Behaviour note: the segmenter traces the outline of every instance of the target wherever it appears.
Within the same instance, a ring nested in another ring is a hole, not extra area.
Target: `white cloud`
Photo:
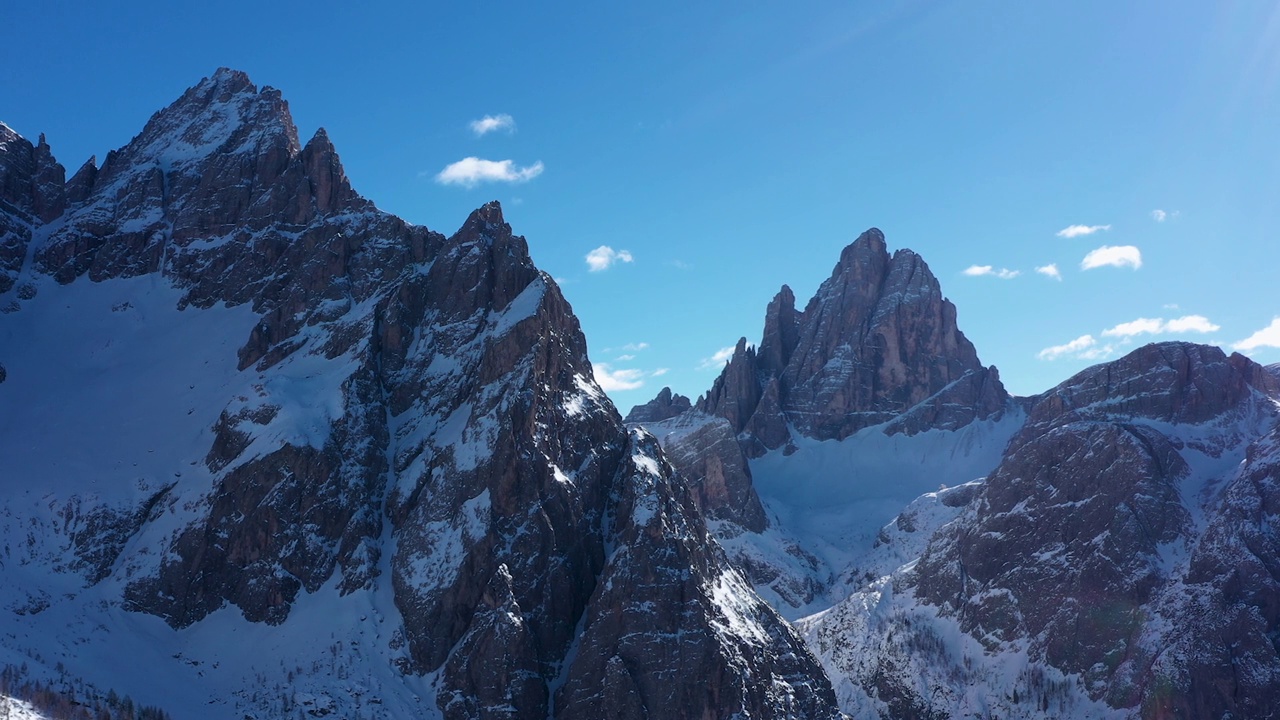
[[[1203,316],[1195,315],[1190,315],[1170,320],[1142,318],[1127,323],[1123,323],[1107,330],[1103,331],[1102,335],[1117,336],[1131,336],[1146,333],[1150,334],[1194,332],[1203,333],[1215,332],[1221,329],[1219,325],[1214,324]]]
[[[1273,347],[1280,348],[1280,317],[1275,317],[1268,326],[1254,333],[1247,338],[1233,344],[1232,349],[1248,352],[1255,350],[1261,347]]]
[[[599,272],[607,269],[617,262],[629,263],[633,262],[633,256],[629,251],[625,250],[616,251],[608,246],[602,245],[588,253],[585,257],[590,272]]]
[[[1124,323],[1102,331],[1102,335],[1109,336],[1130,337],[1141,334],[1158,334],[1165,331],[1165,324],[1163,319],[1140,318],[1130,322]]]
[[[629,343],[622,348],[624,351],[635,352],[641,351],[649,348],[649,343],[645,342],[640,342],[638,343]]]
[[[1163,222],[1167,219],[1168,215],[1164,210],[1160,209],[1156,209],[1151,212],[1151,217],[1157,222]]]
[[[515,130],[515,122],[513,117],[508,114],[499,114],[494,116],[487,115],[480,119],[471,121],[469,124],[470,129],[478,138],[492,132],[502,130],[512,134]]]
[[[733,355],[736,346],[727,346],[719,350],[709,357],[702,359],[698,366],[699,370],[719,370]]]
[[[444,185],[459,185],[470,188],[485,182],[500,182],[517,183],[526,182],[540,175],[544,169],[543,163],[539,161],[530,166],[517,167],[512,160],[493,161],[472,157],[468,157],[449,165],[434,177],[437,182]]]
[[[1092,360],[1104,358],[1114,352],[1114,347],[1110,345],[1100,346],[1092,335],[1084,335],[1063,345],[1046,348],[1037,353],[1037,357],[1042,360],[1055,360],[1064,356],[1074,356],[1075,358]]]
[[[602,363],[593,364],[593,374],[601,389],[607,392],[638,389],[644,385],[645,372],[637,369],[623,369],[613,370],[608,364]]]
[[[1003,279],[1011,279],[1021,275],[1020,271],[1011,270],[1004,268],[997,270],[989,265],[973,265],[963,271],[963,274],[970,276],[994,276]]]
[[[1114,353],[1115,349],[1113,345],[1108,344],[1104,346],[1099,346],[1093,347],[1078,353],[1077,357],[1081,359],[1092,360],[1104,359]]]
[[[614,361],[620,362],[624,362],[634,360],[636,356],[631,354],[624,354],[616,357]]]
[[[1095,225],[1091,226],[1081,225],[1071,225],[1055,233],[1058,237],[1069,238],[1091,235],[1100,231],[1107,231],[1111,229],[1111,224],[1105,225]]]
[[[1061,282],[1062,278],[1060,272],[1056,264],[1051,263],[1047,265],[1036,267],[1035,270],[1038,273],[1057,280]]]
[[[1088,253],[1081,263],[1081,269],[1086,270],[1107,266],[1122,267],[1127,265],[1136,270],[1142,266],[1142,260],[1140,250],[1134,246],[1102,246]]]
[[[1165,331],[1171,333],[1178,333],[1191,332],[1206,333],[1215,332],[1221,329],[1218,325],[1214,324],[1203,316],[1195,315],[1191,315],[1169,320],[1165,326]]]
[[[670,368],[659,368],[651,371],[633,368],[615,369],[608,363],[594,363],[593,368],[593,374],[600,387],[607,392],[633,390],[643,387],[647,379],[660,377],[670,372]]]

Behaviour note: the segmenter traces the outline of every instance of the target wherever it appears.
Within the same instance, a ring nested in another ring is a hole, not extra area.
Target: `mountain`
[[[1041,395],[1013,399],[1002,389],[996,369],[982,367],[923,260],[906,249],[888,256],[881,233],[870,229],[844,250],[836,269],[801,313],[786,287],[768,306],[759,347],[742,340],[709,391],[684,410],[669,391],[626,417],[657,435],[732,559],[762,594],[799,627],[833,682],[843,711],[854,717],[927,718],[1270,717],[1280,700],[1280,536],[1275,532],[1280,462],[1280,376],[1242,356],[1188,343],[1152,344],[1078,374]]]
[[[177,714],[240,718],[289,716],[497,718],[657,717],[838,718],[833,690],[800,636],[751,589],[710,534],[695,500],[649,433],[627,429],[593,378],[579,324],[553,279],[537,269],[495,202],[477,210],[449,237],[381,212],[354,191],[324,130],[302,145],[281,94],[223,68],[151,118],[138,136],[97,165],[91,159],[68,182],[43,140],[34,147],[6,127],[0,133],[0,368],[0,440],[4,587],[0,591],[0,662],[125,692]]]
[[[745,434],[747,454],[755,457],[793,442],[790,427],[811,440],[842,440],[865,428],[893,420],[928,401],[919,413],[930,413],[891,431],[912,433],[924,423],[931,427],[953,428],[1003,413],[1008,397],[994,370],[982,367],[973,346],[956,326],[956,307],[942,296],[938,282],[918,254],[904,249],[889,255],[882,232],[872,228],[846,247],[833,271],[801,313],[796,311],[793,291],[785,285],[766,309],[764,329],[758,352],[741,340],[722,374],[695,406],[703,413],[727,418],[736,432]]]
[[[742,338],[711,389],[683,412],[665,389],[656,400],[631,410],[626,422],[644,426],[660,438],[668,457],[688,480],[716,535],[762,594],[792,618],[823,608],[843,597],[866,571],[863,557],[882,525],[916,497],[943,484],[963,484],[994,469],[1004,445],[1024,420],[1024,407],[1006,392],[994,367],[983,367],[974,348],[957,326],[956,310],[921,257],[906,248],[889,253],[883,233],[873,227],[844,249],[833,271],[801,312],[786,285],[766,307],[761,343],[755,348]]]
[[[1013,440],[997,469],[959,500],[945,514],[933,510],[922,523],[911,510],[898,518],[920,536],[885,533],[885,546],[901,543],[914,559],[801,625],[833,677],[846,710],[879,712],[895,717],[954,717],[958,711],[995,713],[1003,717],[1268,717],[1280,696],[1280,655],[1277,651],[1280,539],[1274,529],[1279,474],[1280,386],[1264,369],[1240,355],[1226,356],[1220,349],[1178,342],[1141,347],[1120,359],[1085,371],[1033,400],[1027,424]]]

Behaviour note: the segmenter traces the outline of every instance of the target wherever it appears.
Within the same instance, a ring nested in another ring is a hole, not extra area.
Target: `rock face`
[[[1277,630],[1277,540],[1266,519],[1273,514],[1280,387],[1264,369],[1240,355],[1227,356],[1216,348],[1178,343],[1143,346],[1122,359],[1086,370],[1033,401],[1027,424],[1011,443],[1002,462],[956,519],[936,528],[918,561],[895,573],[889,585],[849,599],[846,610],[815,621],[807,628],[833,675],[844,676],[845,698],[873,698],[894,709],[893,715],[951,715],[980,686],[1004,716],[1031,717],[1051,709],[1063,716],[1084,713],[1091,704],[1145,717],[1262,717],[1276,703],[1280,661],[1272,640]],[[954,627],[970,639],[971,649],[937,648],[933,663],[907,657],[910,648],[881,641],[899,632],[923,642]],[[859,626],[872,659],[857,659],[831,644],[844,630]],[[872,623],[858,605],[892,592],[899,610]],[[1024,672],[1010,687],[999,667],[1023,656]]]
[[[95,502],[111,505],[120,521],[76,530],[84,561],[56,572],[79,573],[112,604],[195,631],[235,608],[248,622],[278,625],[280,638],[309,631],[290,624],[299,607],[320,596],[387,598],[396,626],[371,663],[393,665],[408,687],[424,677],[439,715],[448,718],[598,717],[603,707],[620,717],[837,718],[834,696],[814,658],[787,624],[749,589],[708,534],[696,500],[676,478],[651,436],[629,431],[594,381],[578,322],[555,283],[532,264],[524,238],[514,235],[495,202],[480,208],[449,238],[382,213],[354,192],[323,129],[302,146],[279,91],[255,87],[243,73],[221,69],[153,117],[139,135],[96,168],[91,159],[66,185],[47,148],[7,136],[0,148],[5,227],[3,265],[10,282],[42,288],[37,299],[17,297],[13,319],[44,309],[50,295],[94,291],[85,284],[127,288],[172,287],[181,316],[212,323],[235,343],[192,347],[224,378],[211,406],[190,409],[216,418],[160,485],[103,474],[90,493],[59,477],[54,493],[72,497],[88,516]],[[151,300],[141,289],[110,311],[129,314]],[[24,518],[6,515],[6,531],[20,532]],[[166,358],[147,356],[143,368],[162,368]],[[252,325],[215,324],[246,315]]]
[[[689,398],[678,394],[674,395],[669,387],[664,387],[653,400],[643,405],[636,406],[629,412],[624,421],[629,424],[653,423],[658,422],[674,417],[691,409],[692,405]]]
[[[955,430],[977,420],[998,418],[1013,405],[994,367],[983,368],[972,345],[957,328],[955,307],[942,296],[938,282],[918,254],[902,249],[890,256],[881,231],[870,228],[844,249],[837,265],[802,312],[796,310],[794,293],[785,285],[767,307],[761,345],[756,349],[740,339],[720,376],[694,406],[693,414],[724,418],[749,459],[776,449],[794,450],[793,429],[814,440],[841,440],[864,428],[885,423],[885,433],[911,435],[931,429]],[[627,422],[650,425],[674,417],[672,403],[661,395],[650,403],[634,408]],[[691,437],[677,433],[686,450],[677,453],[676,467],[698,482],[704,472],[683,459],[724,454],[708,445],[702,452],[691,446]],[[753,490],[737,494],[756,505]]]
[[[791,608],[812,607],[835,584],[850,582],[866,570],[848,564],[861,550],[854,539],[867,518],[884,511],[885,484],[936,487],[939,481],[970,481],[972,476],[920,478],[880,477],[894,461],[853,466],[832,461],[833,442],[823,451],[813,441],[846,441],[865,430],[880,433],[881,440],[858,439],[864,454],[874,457],[898,441],[931,431],[958,431],[988,420],[991,427],[1008,412],[1020,417],[1021,405],[1007,394],[994,367],[983,368],[971,343],[956,326],[956,311],[921,258],[907,249],[889,254],[882,232],[871,228],[844,249],[832,273],[800,312],[793,291],[785,285],[766,308],[762,340],[757,348],[740,339],[720,375],[689,411],[674,416],[663,396],[633,410],[627,422],[645,426],[657,434],[674,466],[687,478],[706,516],[726,522],[716,525],[717,535],[752,582]],[[819,492],[812,487],[843,475],[850,480],[830,494],[830,509],[809,505],[798,512],[782,494],[802,497]],[[774,506],[765,512],[751,464],[767,456]],[[957,470],[983,464],[960,456],[979,444],[976,435],[948,450],[935,443],[932,452],[955,454]],[[800,537],[812,527],[808,515],[836,512],[841,505],[849,519],[824,518],[822,536]],[[799,523],[799,529],[779,525],[765,538],[772,512]],[[792,457],[802,445],[810,449],[788,467],[776,455]],[[908,473],[926,473],[921,467],[900,466]]]
[[[66,200],[63,187],[65,174],[63,167],[54,159],[43,134],[35,146],[0,122],[0,293],[7,292],[13,285],[26,255],[33,225],[47,222],[59,216],[65,208]]]
[[[936,410],[890,431],[915,433],[927,426],[956,427],[1003,412],[1009,399],[993,369],[983,368],[971,343],[957,330],[955,307],[941,295],[939,284],[920,257],[907,249],[889,255],[882,232],[871,228],[845,249],[833,272],[801,313],[796,311],[794,293],[785,285],[767,308],[761,344],[754,352],[743,339],[712,389],[696,403],[699,410],[726,418],[742,434],[747,452],[754,456],[786,445],[790,426],[814,440],[843,439],[863,428],[887,422],[931,399]]]

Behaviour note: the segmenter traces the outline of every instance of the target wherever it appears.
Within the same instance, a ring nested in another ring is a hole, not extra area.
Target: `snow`
[[[546,279],[540,276],[528,285],[501,311],[492,315],[489,319],[489,331],[493,337],[502,337],[520,322],[535,315],[547,290]]]
[[[16,698],[0,694],[0,718],[7,720],[49,720],[48,716],[37,711],[34,706],[27,702]]]
[[[778,595],[776,589],[758,588],[786,617],[793,618],[819,611],[842,598],[857,585],[849,584],[882,561],[871,554],[880,530],[918,497],[937,492],[940,486],[958,486],[984,477],[996,467],[1010,438],[1025,423],[1025,415],[1011,410],[999,420],[974,422],[958,430],[933,430],[909,436],[903,434],[885,435],[883,426],[869,427],[844,440],[817,441],[792,432],[797,449],[790,456],[778,449],[750,462],[754,484],[773,526],[763,534],[744,533],[734,538],[717,537],[733,554],[753,557],[788,573],[796,583],[807,577],[830,591],[800,606]],[[815,570],[792,550],[792,545],[817,558],[820,566]],[[670,434],[684,429],[669,428]]]
[[[461,511],[455,518],[425,523],[420,532],[424,541],[425,551],[411,560],[405,579],[413,588],[443,588],[452,585],[456,579],[466,554],[466,548],[481,540],[486,532],[489,524],[490,502],[489,490],[485,489],[480,495],[463,503]]]
[[[716,577],[710,588],[711,599],[723,614],[722,618],[711,618],[712,625],[726,637],[736,639],[748,639],[763,644],[772,644],[770,636],[757,619],[759,599],[751,589],[749,584],[732,568],[728,568]]]
[[[868,694],[864,687],[889,685],[904,688],[953,717],[1050,718],[1108,719],[1125,717],[1129,714],[1088,698],[1077,676],[1067,675],[1031,659],[1024,642],[1007,643],[994,651],[963,631],[953,618],[940,615],[935,607],[919,603],[910,592],[895,592],[895,578],[885,577],[827,611],[797,621],[797,627],[828,673],[842,710],[853,717],[886,716],[888,709],[886,703]]]

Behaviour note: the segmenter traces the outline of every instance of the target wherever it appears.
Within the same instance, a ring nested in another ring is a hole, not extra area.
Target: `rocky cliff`
[[[1012,441],[1001,463],[957,513],[921,529],[927,542],[917,559],[820,618],[805,621],[808,634],[840,686],[846,707],[880,707],[894,714],[943,717],[987,703],[1007,717],[1113,715],[1152,717],[1263,717],[1275,703],[1280,660],[1271,641],[1276,631],[1276,537],[1267,527],[1276,468],[1274,453],[1280,386],[1264,369],[1243,357],[1205,346],[1169,343],[1143,347],[1116,361],[1083,372],[1034,400],[1026,426]],[[863,636],[851,647],[837,646],[851,632]]]
[[[974,347],[957,327],[955,306],[942,296],[939,284],[920,257],[907,249],[888,254],[883,233],[871,228],[846,247],[832,273],[801,312],[796,311],[794,294],[786,285],[767,306],[761,344],[753,350],[742,341],[709,392],[698,400],[697,410],[726,418],[744,438],[744,446],[752,457],[788,444],[791,426],[807,438],[841,440],[866,427],[887,423],[928,400],[934,409],[928,418],[893,427],[890,431],[919,432],[926,426],[951,429],[1004,412],[1008,397],[996,374],[980,365]]]
[[[12,461],[1,526],[11,542],[7,562],[30,580],[4,610],[29,618],[3,645],[10,655],[56,657],[77,673],[111,675],[104,658],[131,647],[145,673],[111,685],[145,695],[148,685],[176,695],[162,703],[174,713],[206,694],[223,708],[200,711],[239,717],[291,713],[448,717],[837,717],[832,689],[791,627],[751,591],[707,533],[703,517],[654,442],[628,430],[593,379],[585,342],[569,305],[492,202],[447,237],[379,211],[353,189],[324,130],[302,145],[281,94],[222,69],[154,116],[131,142],[66,181],[45,144],[33,146],[6,129],[0,141],[0,453]],[[315,642],[316,619],[329,614],[329,669],[291,667]],[[276,626],[265,649],[245,654],[213,637]],[[146,674],[173,679],[189,657],[200,677],[185,691],[177,681],[138,686]],[[45,529],[13,558],[12,547],[31,526]],[[109,628],[146,626],[148,643]],[[283,691],[260,698],[255,687],[287,682]],[[56,426],[60,461],[48,462]],[[70,328],[44,341],[40,328]],[[136,618],[163,618],[167,632]],[[83,645],[73,656],[49,647]]]

